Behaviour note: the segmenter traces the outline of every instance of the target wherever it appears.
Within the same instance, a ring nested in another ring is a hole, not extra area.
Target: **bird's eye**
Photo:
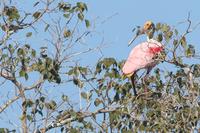
[[[149,22],[147,25],[148,26],[150,26]]]

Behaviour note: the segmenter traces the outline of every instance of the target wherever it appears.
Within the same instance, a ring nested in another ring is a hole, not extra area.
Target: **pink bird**
[[[146,76],[145,74],[144,81],[148,75],[153,67],[160,61],[156,60],[155,59],[155,58],[158,54],[164,50],[164,49],[163,45],[159,42],[155,40],[151,39],[147,39],[147,41],[139,44],[133,48],[129,55],[129,56],[124,65],[122,69],[124,75],[126,75],[129,77],[131,77],[131,80],[133,87],[134,94],[137,95],[136,89],[135,88],[134,77],[135,73],[141,69],[146,69],[147,71]],[[145,26],[150,27],[155,27],[153,26],[152,25],[153,24],[151,21],[147,21],[144,26],[144,27],[145,28]],[[150,30],[150,28],[146,28],[141,31],[145,31],[145,34],[147,30]],[[147,23],[148,25],[148,26],[146,25]],[[148,24],[152,24],[150,25]]]

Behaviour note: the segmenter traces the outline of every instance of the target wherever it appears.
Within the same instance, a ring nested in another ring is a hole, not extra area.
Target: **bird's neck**
[[[147,38],[147,42],[156,43],[158,43],[158,41],[152,38],[150,39],[148,36]]]
[[[147,38],[147,42],[152,42],[153,43],[158,42],[156,40],[152,38],[150,39],[148,35]]]
[[[149,36],[147,36],[147,42],[150,42],[151,38],[150,40]]]

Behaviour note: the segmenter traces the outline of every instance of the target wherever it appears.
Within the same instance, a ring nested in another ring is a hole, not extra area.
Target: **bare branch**
[[[17,96],[16,96],[9,100],[3,105],[0,107],[0,114],[2,112],[9,106],[14,102],[20,98],[20,95],[19,95]]]
[[[24,87],[25,92],[27,90],[31,90],[35,88],[39,88],[40,85],[44,82],[43,78],[41,78],[31,86],[29,87]]]
[[[71,117],[71,115],[67,114],[67,115],[62,117],[61,120],[55,121],[54,123],[54,121],[50,124],[49,125],[46,129],[45,127],[45,131],[47,131],[57,127],[60,127],[70,122],[76,121],[78,118],[76,117]],[[121,107],[114,107],[116,108],[110,107],[108,109],[102,108],[94,112],[77,112],[80,113],[81,117],[80,115],[79,119],[81,118],[85,118],[93,116],[98,114],[105,113],[113,112],[119,109]],[[42,131],[44,131],[44,128],[41,128],[43,129],[39,129]]]

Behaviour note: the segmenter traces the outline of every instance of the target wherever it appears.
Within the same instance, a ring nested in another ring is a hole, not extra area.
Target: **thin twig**
[[[17,96],[16,96],[9,100],[3,105],[0,107],[0,114],[2,112],[9,106],[14,102],[20,98],[20,95],[19,95]]]

